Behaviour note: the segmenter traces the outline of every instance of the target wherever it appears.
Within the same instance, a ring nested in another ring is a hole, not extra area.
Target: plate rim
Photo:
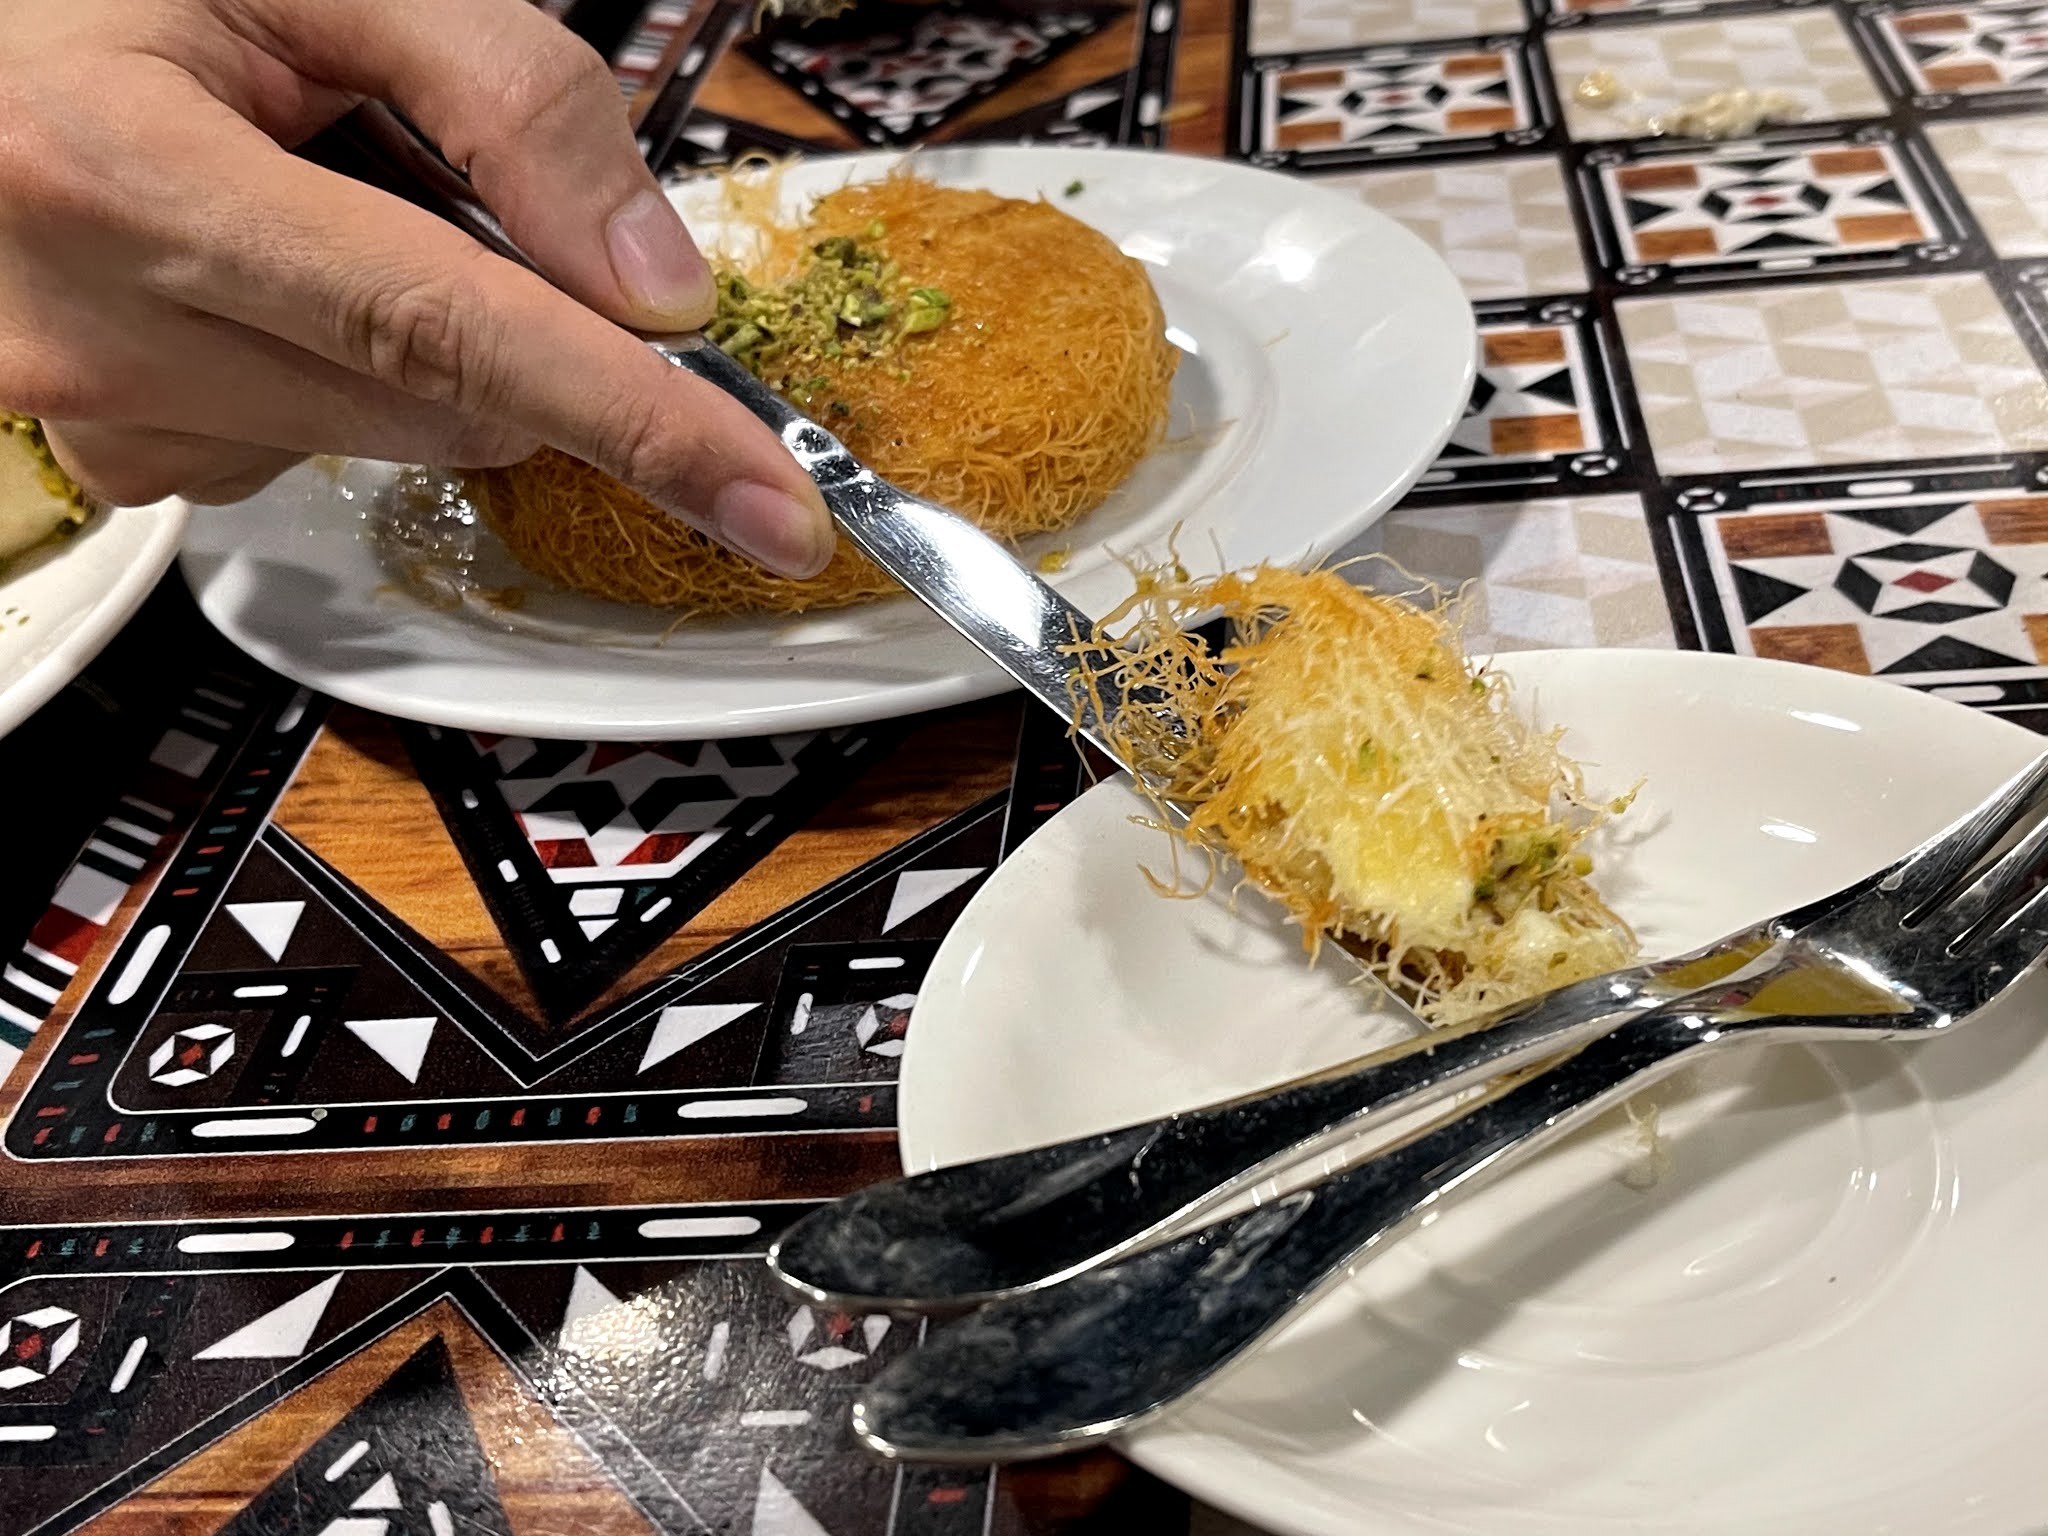
[[[1917,719],[1936,725],[1964,711],[1986,732],[2040,744],[2040,738],[2026,727],[1958,702],[1882,680],[1784,660],[1689,649],[1546,647],[1474,659],[1510,667],[1526,659],[1539,668],[1613,664],[1618,672],[1747,674],[1817,687],[1816,709],[1825,709],[1828,694],[1878,699],[1907,719],[1893,728],[1909,733]],[[1264,1464],[1258,1448],[1214,1429],[1184,1430],[1168,1418],[1107,1443],[1146,1471],[1213,1508],[1249,1522],[1272,1536],[1326,1536],[1329,1526],[1298,1521],[1289,1509],[1256,1502],[1260,1489],[1239,1490],[1234,1471],[1219,1471],[1219,1462]],[[944,1098],[942,1088],[916,1073],[918,1031],[915,1008],[898,1084],[898,1152],[904,1173],[945,1165],[933,1152],[931,1130],[918,1106]],[[974,909],[999,882],[1006,860],[997,865],[941,941],[927,969],[927,978],[963,972],[959,963],[948,958],[975,942],[969,928]],[[1412,1514],[1383,1510],[1360,1511],[1356,1536],[1437,1536],[1451,1528],[1419,1511]],[[1128,790],[1129,776],[1120,774],[1096,784],[1054,815],[1046,828],[1115,790]],[[1517,691],[1543,685],[1541,675],[1516,682]],[[1686,1526],[1684,1530],[1721,1531],[1722,1527]]]
[[[9,735],[80,674],[136,613],[177,558],[192,514],[191,504],[173,497],[145,504],[97,509],[95,517],[148,518],[147,529],[132,556],[85,609],[77,627],[11,682],[0,686],[0,739]]]
[[[248,631],[227,606],[221,575],[232,566],[232,550],[201,550],[188,541],[180,568],[203,612],[232,642],[273,670],[343,702],[446,728],[567,739],[599,734],[682,740],[855,726],[981,700],[1012,690],[1018,685],[947,630],[934,630],[931,643],[960,646],[960,659],[941,674],[857,687],[818,688],[802,699],[755,703],[721,703],[569,721],[559,706],[533,707],[507,689],[494,700],[460,697],[445,685],[423,711],[416,689],[386,681],[393,669],[354,671],[305,663],[300,651]],[[1213,187],[1216,182],[1285,183],[1300,200],[1343,209],[1344,216],[1371,230],[1374,242],[1404,250],[1404,263],[1428,273],[1433,302],[1459,314],[1467,344],[1428,441],[1417,435],[1408,456],[1415,461],[1372,496],[1346,501],[1347,515],[1328,524],[1309,545],[1284,557],[1295,562],[1326,558],[1380,519],[1429,469],[1464,415],[1477,368],[1477,319],[1461,285],[1441,255],[1398,221],[1343,193],[1255,166],[1205,157],[1119,147],[1072,148],[1017,142],[937,146],[914,152],[922,163],[967,165],[992,157],[1025,160],[1051,156],[1085,175],[1086,164],[1114,164],[1125,177],[1166,160],[1199,169]],[[872,150],[814,157],[811,165],[846,167],[850,176],[903,162],[904,151]],[[676,651],[679,690],[688,690],[689,653]],[[542,646],[562,644],[522,635],[515,640]],[[420,648],[398,670],[431,656]],[[670,188],[672,197],[687,195],[688,182]]]

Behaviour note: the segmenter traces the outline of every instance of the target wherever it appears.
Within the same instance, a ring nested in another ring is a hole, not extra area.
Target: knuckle
[[[35,99],[0,96],[0,209],[37,231],[70,230],[83,226],[94,231],[127,230],[136,222],[137,211],[120,193],[115,168],[123,151],[141,157],[145,145],[117,123],[81,122],[66,103],[69,90],[76,86],[82,100],[93,100],[108,84],[69,78],[74,72],[65,69],[39,79]]]
[[[552,23],[537,36],[521,42],[511,52],[511,63],[499,72],[485,109],[448,125],[441,148],[457,166],[486,182],[510,165],[530,158],[534,139],[553,139],[591,120],[591,115],[606,105],[622,108],[616,82],[608,66],[592,47]]]
[[[362,291],[352,302],[342,328],[349,365],[412,396],[448,406],[468,414],[481,414],[496,393],[500,347],[495,322],[477,285],[461,278],[438,275],[430,277],[400,276]]]
[[[505,97],[507,120],[502,126],[514,137],[522,137],[562,122],[575,121],[594,99],[619,100],[614,76],[596,51],[573,35],[557,27],[532,44],[511,75]]]
[[[686,442],[679,442],[673,432],[667,431],[668,417],[656,399],[634,395],[615,400],[593,423],[591,462],[633,488],[659,493],[688,478],[687,465],[694,456]]]

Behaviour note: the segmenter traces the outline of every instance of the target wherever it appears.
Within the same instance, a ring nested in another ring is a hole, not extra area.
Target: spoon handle
[[[1116,671],[1091,669],[1071,648],[1099,636],[1090,616],[1021,564],[1013,552],[963,517],[888,482],[859,461],[833,434],[791,407],[699,333],[646,338],[654,352],[734,397],[770,427],[815,483],[842,534],[975,647],[1114,761],[1123,756],[1107,729],[1129,698]]]
[[[1714,1034],[1683,1002],[1633,1020],[1559,1064],[1493,1086],[1473,1107],[1326,1182],[1042,1291],[994,1304],[936,1333],[873,1380],[852,1411],[855,1433],[871,1449],[893,1459],[974,1464],[1058,1454],[1140,1424],[1194,1389],[1419,1221],[1425,1210],[1540,1149],[1671,1066]]]

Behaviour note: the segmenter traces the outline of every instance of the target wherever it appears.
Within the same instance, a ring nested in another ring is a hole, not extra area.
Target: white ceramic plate
[[[73,679],[136,611],[175,557],[188,514],[183,502],[167,501],[144,507],[111,509],[96,514],[76,535],[28,555],[0,575],[0,736],[12,730]]]
[[[1656,1090],[1671,1169],[1645,1189],[1646,1154],[1625,1123],[1596,1126],[1465,1200],[1392,1249],[1176,1413],[1126,1442],[1133,1459],[1214,1504],[1286,1536],[1587,1536],[1591,1533],[2037,1536],[2048,1517],[2040,1448],[2048,1423],[2048,1344],[2039,1279],[2048,1269],[2048,995],[2038,977],[1960,1034],[1935,1043],[1739,1048]],[[1210,1101],[1344,1058],[1388,1034],[1331,967],[1311,970],[1260,902],[1234,921],[1220,899],[1170,902],[1148,892],[1138,866],[1160,861],[1162,835],[1130,824],[1137,798],[1112,782],[1072,805],[994,874],[940,949],[913,1014],[899,1110],[907,1167],[922,1168],[1042,1143]],[[1688,654],[1557,652],[1504,657],[1526,709],[1569,732],[1600,789],[1648,776],[1629,842],[1602,849],[1602,886],[1653,952],[1671,953],[1840,887],[1939,830],[2031,757],[2040,739],[2003,722],[1899,687],[1785,664]]]
[[[1178,524],[1182,548],[1201,561],[1295,560],[1334,551],[1399,497],[1429,465],[1466,406],[1475,356],[1472,316],[1458,285],[1433,251],[1357,199],[1240,165],[1134,152],[1010,147],[919,151],[919,168],[938,181],[1055,199],[1148,265],[1183,357],[1175,392],[1175,431],[1196,437],[1150,457],[1111,501],[1068,533],[1027,547],[1027,560],[1055,547],[1072,553],[1056,584],[1081,607],[1100,615],[1129,593],[1116,551],[1160,550]],[[395,473],[385,466],[352,465],[341,481],[309,467],[238,507],[198,513],[184,565],[207,616],[260,661],[317,689],[381,711],[449,726],[547,736],[698,737],[835,726],[996,694],[1008,681],[946,627],[907,597],[812,618],[693,622],[662,644],[665,616],[547,591],[488,541],[498,565],[483,585],[523,584],[527,602],[515,615],[487,607],[437,610],[396,592],[364,530],[365,513]],[[898,158],[870,155],[800,164],[784,184],[793,199],[885,172]],[[700,232],[716,229],[705,187],[675,194]]]

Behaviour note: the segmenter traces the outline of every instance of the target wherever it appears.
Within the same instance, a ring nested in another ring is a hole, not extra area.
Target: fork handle
[[[975,1463],[1050,1455],[1141,1424],[1220,1370],[1444,1201],[1535,1152],[1723,1034],[1681,1005],[1634,1020],[1558,1064],[1490,1089],[1479,1104],[1328,1181],[1046,1290],[997,1303],[935,1333],[875,1379],[854,1407],[855,1433],[872,1449],[897,1460]]]
[[[1427,1034],[1293,1086],[1056,1144],[887,1181],[820,1208],[793,1225],[769,1251],[770,1270],[812,1303],[855,1309],[945,1313],[1050,1286],[1086,1269],[1112,1262],[1359,1130],[1366,1118],[1418,1110],[1489,1078],[1553,1057],[1698,987],[1740,971],[1750,958],[1743,944],[1733,939],[1699,955],[1593,978],[1453,1029]]]

